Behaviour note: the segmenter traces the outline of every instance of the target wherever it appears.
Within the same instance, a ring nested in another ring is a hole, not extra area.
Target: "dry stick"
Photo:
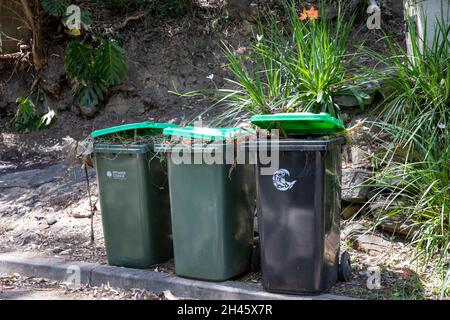
[[[18,52],[16,53],[4,54],[0,54],[0,60],[14,60],[23,58],[25,55],[24,53]]]
[[[142,12],[132,16],[128,17],[121,23],[116,26],[115,29],[118,30],[125,28],[130,21],[133,21],[138,20],[145,17],[148,13],[149,12]]]
[[[22,40],[14,38],[15,37],[12,37],[1,31],[0,30],[0,35],[2,35],[6,38],[13,41],[18,42],[18,43],[22,41]]]
[[[93,243],[95,239],[94,234],[94,215],[95,213],[92,204],[90,188],[90,185],[88,171],[87,166],[88,165],[84,164],[85,174],[87,185],[88,195],[89,199],[89,203],[91,211],[91,233],[90,237],[91,241],[91,245]]]

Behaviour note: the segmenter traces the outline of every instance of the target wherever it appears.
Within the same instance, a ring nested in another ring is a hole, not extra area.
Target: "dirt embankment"
[[[35,74],[30,69],[22,70],[3,70],[0,75],[0,161],[24,162],[43,152],[54,156],[51,149],[67,135],[79,139],[95,129],[119,124],[145,120],[174,122],[181,123],[187,121],[211,104],[206,98],[183,98],[170,92],[173,91],[185,92],[198,89],[204,89],[224,86],[227,74],[221,48],[221,41],[228,42],[240,52],[245,52],[251,39],[257,32],[251,9],[241,8],[241,3],[229,10],[230,18],[220,7],[221,1],[214,1],[197,1],[197,7],[185,16],[177,19],[162,18],[152,15],[145,15],[138,19],[129,21],[127,25],[119,30],[129,69],[127,80],[121,85],[110,90],[109,95],[94,118],[83,117],[73,100],[70,82],[67,78],[64,68],[64,50],[63,31],[47,32],[47,61],[41,73]],[[54,126],[49,129],[25,134],[16,134],[9,123],[9,118],[16,110],[16,99],[21,96],[29,96],[32,86],[35,92],[31,96],[44,111],[48,106],[57,112],[57,120]],[[382,3],[382,26],[401,42],[404,32],[400,1],[388,0]],[[366,46],[380,50],[385,50],[380,31],[368,30],[365,25],[366,13],[362,10],[353,29],[350,45],[352,46],[364,40]],[[95,8],[95,16],[94,29],[101,33],[118,21],[124,21],[140,12],[124,12],[120,13],[101,8]]]

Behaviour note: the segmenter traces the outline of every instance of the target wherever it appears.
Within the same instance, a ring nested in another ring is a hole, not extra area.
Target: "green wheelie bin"
[[[169,192],[165,162],[156,156],[153,150],[155,138],[160,134],[164,128],[176,126],[171,124],[166,124],[143,122],[94,131],[91,135],[95,140],[94,147],[94,161],[96,170],[105,242],[109,265],[139,268],[148,268],[155,264],[164,262],[173,257],[171,233]]]
[[[156,150],[167,154],[170,193],[175,269],[176,274],[183,277],[213,281],[224,281],[245,272],[250,268],[253,245],[253,218],[255,207],[255,176],[253,165],[235,164],[233,153],[236,149],[236,144],[233,138],[243,134],[240,129],[217,129],[186,127],[165,129],[163,134],[184,139],[181,143],[173,143],[159,145]],[[195,142],[192,144],[186,143],[186,140]]]

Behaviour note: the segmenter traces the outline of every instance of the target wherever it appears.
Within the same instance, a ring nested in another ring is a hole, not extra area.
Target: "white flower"
[[[207,79],[212,80],[214,79],[214,74],[210,74],[210,75],[206,77]]]
[[[446,124],[440,123],[438,125],[439,130],[440,129],[445,129],[446,126],[444,125]]]
[[[258,43],[259,42],[263,39],[263,35],[258,35],[256,36],[257,38]]]

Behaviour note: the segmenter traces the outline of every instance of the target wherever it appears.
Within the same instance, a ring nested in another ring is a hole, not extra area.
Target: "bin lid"
[[[219,141],[236,138],[247,134],[254,131],[250,129],[234,128],[217,128],[197,127],[187,126],[185,127],[179,127],[167,128],[163,130],[163,135],[183,137],[193,139],[200,139],[208,141]]]
[[[276,140],[272,141],[268,140],[250,141],[243,144],[241,148],[252,152],[259,151],[299,151],[304,152],[327,151],[333,150],[335,148],[343,145],[347,142],[344,137],[338,137],[322,140],[314,139]]]
[[[312,113],[278,113],[280,114],[260,115],[253,116],[251,120],[253,124],[263,129],[278,129],[282,130],[287,134],[326,134],[335,133],[344,130],[345,127],[342,121],[333,117],[327,113],[322,113],[318,114]]]
[[[94,149],[95,153],[118,154],[141,154],[146,153],[153,150],[154,147],[153,144],[148,143],[146,144],[135,144],[131,145],[115,144],[94,144]]]
[[[162,133],[165,128],[178,127],[178,125],[169,123],[158,123],[146,121],[146,122],[127,124],[108,128],[94,131],[91,134],[92,137],[96,138],[107,135],[126,131],[139,130],[146,130],[146,134],[151,135],[157,135]]]

